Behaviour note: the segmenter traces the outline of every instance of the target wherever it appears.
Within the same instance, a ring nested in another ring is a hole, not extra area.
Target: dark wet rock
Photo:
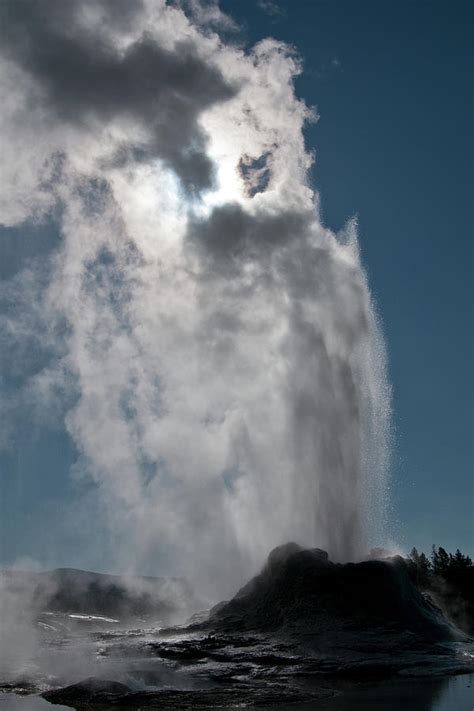
[[[321,697],[323,685],[328,694],[345,685],[374,684],[400,677],[414,678],[467,673],[474,670],[474,644],[456,641],[456,630],[447,623],[440,610],[421,594],[407,574],[406,563],[400,558],[343,565],[331,563],[323,550],[307,550],[291,543],[273,551],[261,573],[240,590],[232,600],[215,607],[205,621],[202,614],[189,625],[164,629],[110,629],[105,632],[87,632],[64,637],[66,655],[69,644],[89,644],[95,661],[100,657],[100,670],[103,677],[127,681],[132,687],[91,679],[69,687],[70,678],[48,680],[48,685],[63,686],[43,695],[49,701],[78,709],[153,708],[164,710],[272,706],[279,704],[284,708]]]
[[[42,694],[43,698],[54,704],[65,704],[74,706],[79,704],[94,703],[107,703],[132,692],[129,687],[121,683],[113,681],[99,679],[92,677],[80,682],[63,688],[46,692]]]
[[[405,560],[398,558],[383,561],[371,560],[355,564],[333,564],[320,549],[306,550],[294,543],[273,550],[262,572],[241,589],[234,598],[213,608],[207,620],[184,627],[161,630],[158,640],[149,643],[148,648],[155,657],[172,662],[195,678],[214,681],[231,686],[245,679],[247,683],[257,683],[262,680],[284,682],[291,688],[297,679],[383,679],[417,670],[418,675],[433,674],[433,667],[448,674],[472,671],[474,660],[472,655],[459,656],[455,646],[460,634],[445,619],[440,609],[418,590],[410,578]]]
[[[334,692],[330,689],[318,688],[307,689],[284,686],[280,684],[262,684],[257,687],[250,687],[243,684],[228,688],[190,689],[167,689],[148,691],[132,691],[124,685],[91,678],[77,684],[42,694],[43,698],[54,704],[63,704],[76,709],[87,709],[95,707],[122,708],[147,708],[168,711],[180,709],[235,708],[239,706],[250,706],[286,705],[292,703],[301,703],[332,696]]]
[[[400,556],[385,561],[372,560],[359,563],[336,564],[329,561],[326,553],[318,549],[306,550],[294,544],[288,544],[272,551],[262,572],[241,589],[231,601],[213,610],[203,628],[225,631],[231,630],[273,632],[284,630],[300,633],[307,637],[313,635],[315,643],[332,632],[336,636],[345,633],[365,633],[375,629],[381,636],[387,631],[403,633],[407,631],[428,642],[453,639],[459,636],[437,607],[421,594],[411,580],[405,561]]]
[[[230,687],[244,681],[249,684],[284,682],[291,688],[297,679],[346,679],[352,680],[388,678],[416,670],[418,675],[433,675],[433,669],[449,674],[473,671],[474,658],[472,654],[459,655],[456,648],[458,633],[446,620],[440,610],[421,594],[410,578],[405,561],[399,557],[383,561],[371,560],[356,564],[333,564],[320,549],[306,550],[295,544],[288,544],[272,551],[262,572],[241,589],[232,600],[213,607],[207,620],[194,622],[186,627],[162,629],[155,639],[146,643],[137,653],[151,655],[163,664],[173,665],[174,672],[186,674],[205,683],[213,682]]]
[[[467,569],[449,572],[446,578],[433,576],[429,580],[426,589],[429,596],[438,604],[449,619],[467,634],[474,637],[474,565]]]

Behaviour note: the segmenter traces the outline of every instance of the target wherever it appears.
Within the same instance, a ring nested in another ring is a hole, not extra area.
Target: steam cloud
[[[30,265],[1,288],[14,308],[3,317],[3,346],[24,356],[31,341],[41,348],[44,365],[23,387],[16,400],[8,398],[7,416],[26,397],[42,413],[51,406],[61,413],[81,456],[78,469],[93,482],[110,529],[127,533],[123,569],[139,571],[158,548],[169,552],[186,572],[211,581],[220,594],[228,593],[258,566],[272,547],[287,540],[323,547],[337,560],[356,559],[372,541],[384,541],[390,398],[385,371],[385,351],[360,260],[354,222],[338,235],[323,227],[318,216],[318,200],[307,177],[313,158],[305,149],[302,129],[313,113],[295,95],[293,81],[301,66],[291,47],[267,38],[248,51],[220,38],[219,29],[233,24],[215,5],[189,4],[187,10],[160,0],[3,1],[0,6],[2,41],[0,117],[4,157],[0,219],[8,226],[55,219],[60,229],[61,243],[39,270]]]

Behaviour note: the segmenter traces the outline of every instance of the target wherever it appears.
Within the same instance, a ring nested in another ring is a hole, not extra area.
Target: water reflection
[[[442,679],[418,679],[367,684],[360,684],[355,687],[344,689],[337,697],[312,704],[301,706],[286,707],[285,711],[409,711],[474,711],[474,674],[452,677],[446,677]]]
[[[470,674],[437,680],[419,679],[368,684],[360,684],[355,687],[343,689],[341,694],[329,700],[322,700],[316,703],[291,706],[285,705],[285,711],[401,711],[470,711],[474,711],[474,674]],[[67,710],[67,707],[58,705],[53,706],[39,697],[29,696],[23,697],[3,693],[0,697],[0,711],[47,711],[48,709]],[[281,706],[266,711],[283,711]]]

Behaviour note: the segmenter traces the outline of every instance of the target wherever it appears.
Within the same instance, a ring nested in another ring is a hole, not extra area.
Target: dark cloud
[[[197,248],[205,260],[231,267],[241,262],[259,258],[290,241],[303,238],[309,223],[309,215],[301,212],[287,211],[276,214],[265,213],[254,215],[248,214],[238,203],[228,203],[214,209],[208,219],[195,220],[189,227],[188,237]]]
[[[269,165],[270,152],[267,152],[257,158],[253,158],[247,155],[242,156],[238,165],[238,169],[244,183],[246,191],[248,197],[253,197],[260,192],[264,192],[267,188],[270,182],[271,172]]]
[[[211,106],[234,95],[235,89],[229,86],[218,69],[202,58],[192,42],[179,42],[172,51],[161,47],[150,37],[144,34],[122,54],[101,36],[89,33],[81,19],[81,12],[89,3],[55,0],[43,3],[32,0],[4,0],[0,5],[2,51],[35,78],[44,93],[45,104],[56,118],[74,124],[85,124],[91,119],[99,119],[105,124],[116,117],[129,117],[137,121],[148,130],[150,138],[144,144],[124,146],[122,158],[141,160],[156,156],[167,162],[176,172],[188,190],[200,190],[212,184],[213,166],[206,154],[206,137],[198,122],[199,114]],[[135,22],[141,8],[141,3],[103,1],[94,8],[100,7],[107,22],[116,25]]]

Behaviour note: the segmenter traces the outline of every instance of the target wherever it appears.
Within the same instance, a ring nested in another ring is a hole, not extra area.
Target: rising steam
[[[43,411],[52,404],[63,413],[65,424],[81,455],[75,471],[93,482],[108,526],[128,541],[121,552],[124,570],[140,570],[159,548],[175,560],[177,570],[209,580],[221,595],[254,571],[272,547],[288,540],[326,548],[335,560],[356,559],[372,541],[384,542],[390,401],[383,344],[358,250],[355,223],[338,236],[321,225],[317,199],[307,175],[313,159],[305,149],[302,130],[313,114],[295,95],[293,81],[301,66],[290,47],[268,38],[248,52],[219,38],[218,30],[231,22],[215,7],[193,5],[192,14],[161,0],[121,1],[4,0],[1,4],[2,53],[0,80],[5,101],[0,108],[5,158],[1,212],[4,225],[53,220],[60,226],[61,243],[39,270],[31,265],[3,289],[23,297],[14,314],[4,319],[4,339],[8,347],[33,338],[45,352],[44,367],[26,382],[22,392]]]

